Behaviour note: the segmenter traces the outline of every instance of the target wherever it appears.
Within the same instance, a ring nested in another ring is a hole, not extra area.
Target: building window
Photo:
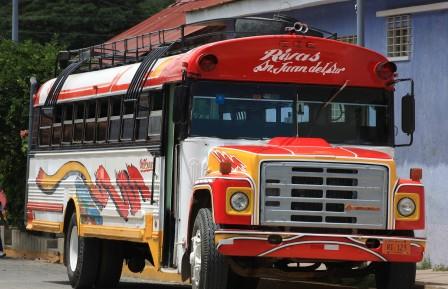
[[[387,56],[393,58],[405,60],[409,59],[410,54],[411,50],[411,15],[397,15],[395,16],[391,16],[387,18]]]
[[[357,44],[357,35],[347,35],[345,36],[338,36],[337,40],[348,43],[353,44]]]

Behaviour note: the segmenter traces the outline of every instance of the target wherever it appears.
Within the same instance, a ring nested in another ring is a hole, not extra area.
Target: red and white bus
[[[234,33],[210,28],[205,36],[185,37],[168,45],[142,45],[131,51],[124,48],[123,42],[60,54],[60,63],[67,66],[58,78],[46,82],[34,93],[27,186],[26,213],[27,229],[62,234],[65,238],[65,264],[73,288],[112,287],[119,282],[124,260],[132,272],[141,272],[147,264],[166,274],[179,274],[197,289],[255,288],[260,278],[311,280],[375,273],[378,289],[409,289],[415,281],[416,262],[422,261],[426,239],[414,237],[414,230],[424,229],[425,220],[424,191],[419,168],[411,168],[409,177],[399,177],[393,157],[395,142],[394,108],[397,101],[394,90],[397,67],[383,56],[366,48],[326,38],[302,23],[290,23],[284,19],[234,18]],[[414,130],[414,98],[413,91],[401,99],[403,131],[412,137]],[[281,27],[277,35],[254,35],[259,31]],[[239,33],[246,29],[256,33]]]

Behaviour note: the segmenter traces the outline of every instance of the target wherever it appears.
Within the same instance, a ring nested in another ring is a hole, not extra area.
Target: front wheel
[[[116,241],[108,240],[102,240],[101,251],[101,257],[99,263],[99,267],[96,279],[96,288],[115,288],[118,284],[121,276],[123,265],[123,248],[120,242]]]
[[[192,233],[190,259],[192,287],[194,289],[226,289],[227,287],[229,267],[224,258],[217,250],[214,241],[214,234],[217,227],[213,220],[210,209],[200,209],[196,217]]]
[[[80,237],[78,234],[78,227],[76,219],[76,214],[74,213],[71,217],[65,238],[65,257],[68,275],[71,286],[76,289],[90,288],[95,284],[99,260],[99,241],[95,239]]]
[[[376,263],[375,275],[376,283],[378,289],[409,289],[414,288],[415,281],[416,275],[416,263]]]

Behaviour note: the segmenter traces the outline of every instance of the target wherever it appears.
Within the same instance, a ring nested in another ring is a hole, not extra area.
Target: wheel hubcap
[[[190,254],[190,262],[191,266],[192,282],[194,286],[194,288],[198,288],[199,287],[201,268],[201,235],[199,229],[191,240],[192,242],[192,250]]]
[[[72,230],[71,231],[70,238],[69,243],[70,241],[69,248],[69,258],[70,268],[73,273],[76,270],[78,258],[78,233],[77,226],[73,226]]]

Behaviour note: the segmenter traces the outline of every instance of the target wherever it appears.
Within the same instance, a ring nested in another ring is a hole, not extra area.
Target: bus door
[[[164,224],[164,237],[162,257],[163,265],[170,267],[180,266],[183,252],[183,247],[181,247],[184,243],[183,237],[187,226],[184,222],[188,221],[188,216],[185,216],[185,210],[188,206],[190,201],[189,193],[191,189],[191,184],[185,184],[184,175],[186,170],[181,157],[184,144],[180,141],[185,138],[186,134],[188,110],[188,87],[183,85],[171,85],[166,91],[167,94],[165,106],[166,111],[164,119],[165,123],[164,128],[164,141],[162,145],[165,157],[165,184],[164,209],[165,213]],[[180,173],[182,168],[183,174]]]
[[[162,153],[165,159],[164,166],[164,187],[163,208],[161,209],[163,212],[163,232],[162,267],[174,267],[174,251],[176,232],[176,198],[177,162],[177,155],[175,131],[175,125],[173,120],[174,110],[174,103],[175,85],[170,85],[165,88],[164,107],[164,123],[162,135]]]

